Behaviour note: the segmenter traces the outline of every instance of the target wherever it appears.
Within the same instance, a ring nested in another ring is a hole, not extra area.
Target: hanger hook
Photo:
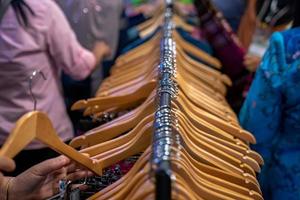
[[[41,76],[42,76],[43,79],[46,80],[46,78],[43,72],[39,70],[34,70],[29,78],[29,88],[30,96],[32,97],[34,105],[34,111],[36,110],[37,102],[37,101],[33,93],[32,88],[33,79],[39,74]]]

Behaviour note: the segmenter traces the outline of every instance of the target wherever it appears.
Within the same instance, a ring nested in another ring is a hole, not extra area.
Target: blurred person
[[[234,32],[237,32],[240,24],[241,18],[243,17],[248,1],[250,5],[250,2],[253,0],[212,0],[212,2],[219,11],[222,12],[222,13]]]
[[[260,0],[251,0],[241,21],[238,33],[239,38],[243,45],[248,51],[248,54],[245,56],[244,63],[247,68],[250,72],[255,72],[268,46],[268,42],[270,37],[273,32],[278,31],[282,31],[288,28],[290,24],[293,19],[293,6],[294,0],[270,0],[266,1]]]
[[[71,111],[71,107],[76,101],[89,98],[95,95],[102,81],[109,73],[109,71],[115,57],[118,45],[121,13],[122,11],[122,0],[55,0],[55,1],[63,11],[71,26],[80,44],[91,51],[95,46],[100,45],[110,50],[109,53],[102,59],[97,68],[92,74],[84,79],[79,81],[75,79],[67,73],[62,73],[62,78],[65,100],[68,112],[74,127],[76,135],[80,135],[83,131],[80,121],[82,118],[82,113],[77,111]]]
[[[55,129],[62,140],[66,142],[73,137],[73,129],[65,109],[59,77],[61,70],[78,80],[84,79],[94,70],[96,66],[107,53],[109,50],[101,45],[97,46],[93,49],[93,53],[82,47],[78,42],[64,15],[57,5],[51,0],[36,1],[36,0],[8,0],[0,2],[1,10],[6,3],[10,3],[1,21],[0,28],[0,134],[0,146],[3,145],[7,137],[14,127],[18,119],[24,114],[33,110],[33,102],[29,92],[29,86],[28,81],[34,70],[39,70],[47,78],[38,77],[34,80],[32,90],[37,102],[37,110],[47,113],[52,122]],[[33,165],[49,158],[56,156],[57,154],[37,141],[35,141],[28,145],[26,149],[16,156],[15,160],[17,165],[14,175],[18,174]]]
[[[114,58],[117,49],[118,43],[120,24],[120,20],[122,9],[122,4],[121,0],[112,0],[108,1],[104,0],[55,0],[65,14],[81,45],[87,49],[91,50],[98,44],[105,46],[110,49],[110,53],[106,55],[105,60],[110,60]],[[98,67],[91,75],[91,92],[88,96],[94,96],[103,78],[102,68]],[[99,65],[103,65],[100,62]]]

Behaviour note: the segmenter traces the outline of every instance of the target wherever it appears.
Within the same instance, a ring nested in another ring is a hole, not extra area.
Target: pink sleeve
[[[47,40],[49,52],[54,63],[56,67],[61,68],[66,73],[76,80],[80,80],[84,79],[91,73],[94,68],[96,64],[96,60],[93,54],[89,51],[82,47],[77,40],[75,35],[63,13],[57,5],[53,2],[48,12],[49,20],[49,28],[47,34]]]

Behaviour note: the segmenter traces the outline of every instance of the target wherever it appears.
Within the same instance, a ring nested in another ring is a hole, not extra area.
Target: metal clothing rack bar
[[[161,50],[159,70],[159,84],[157,92],[158,102],[158,107],[155,115],[154,128],[153,144],[152,148],[153,152],[152,159],[152,170],[155,174],[156,194],[156,200],[171,200],[172,187],[171,184],[171,165],[170,161],[171,157],[171,147],[175,144],[175,140],[173,132],[174,117],[172,114],[172,100],[177,94],[177,86],[174,80],[176,72],[176,52],[175,43],[172,36],[172,32],[174,28],[172,21],[173,11],[173,0],[165,0],[166,6],[163,30],[163,36],[161,42]]]

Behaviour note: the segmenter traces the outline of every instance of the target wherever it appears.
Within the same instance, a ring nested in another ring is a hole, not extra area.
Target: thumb
[[[3,171],[9,172],[14,170],[15,168],[15,164],[13,160],[9,158],[5,157],[0,157],[0,170]]]
[[[59,157],[47,160],[41,163],[36,165],[30,169],[28,170],[30,171],[34,174],[40,176],[45,176],[53,172],[62,168],[68,164],[70,163],[70,161],[67,157],[63,156],[59,156]]]

